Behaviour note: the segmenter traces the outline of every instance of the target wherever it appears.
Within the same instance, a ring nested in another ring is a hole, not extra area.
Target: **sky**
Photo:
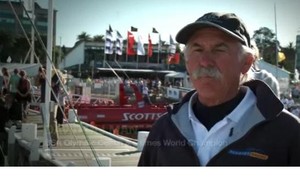
[[[57,10],[57,14],[56,45],[64,45],[68,47],[73,47],[79,34],[85,32],[92,37],[95,35],[105,35],[105,31],[111,26],[113,30],[118,30],[124,38],[127,38],[127,31],[130,31],[131,26],[138,28],[137,34],[141,36],[146,43],[149,32],[154,45],[158,39],[158,34],[153,34],[152,31],[153,26],[160,34],[163,41],[169,42],[170,35],[175,39],[177,32],[186,25],[193,22],[207,12],[227,12],[234,13],[240,17],[246,25],[252,38],[254,31],[262,27],[266,27],[276,33],[275,27],[275,3],[276,5],[276,10],[277,36],[281,46],[286,47],[291,41],[295,46],[296,39],[296,35],[300,33],[300,15],[299,11],[300,5],[300,0],[84,0],[53,0],[54,9]],[[48,0],[36,0],[42,8],[48,8]]]

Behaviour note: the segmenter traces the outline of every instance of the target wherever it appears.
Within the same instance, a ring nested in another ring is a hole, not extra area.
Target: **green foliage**
[[[83,32],[77,36],[77,40],[80,41],[91,41],[92,39],[89,34],[85,33],[87,32]]]
[[[281,47],[280,45],[280,41],[276,42],[276,36],[274,32],[270,29],[266,27],[263,27],[258,30],[254,31],[254,34],[252,39],[254,40],[258,48],[260,53],[260,57],[262,57],[264,61],[265,61],[271,64],[276,65],[276,48],[278,52],[279,51],[283,52],[285,55],[286,59],[280,63],[278,63],[278,66],[283,68],[292,73],[294,73],[295,65],[294,66],[295,54],[295,48],[294,48],[292,43],[290,43],[290,45],[286,47]],[[278,47],[276,45],[277,43]]]
[[[104,42],[104,35],[96,35],[93,37],[93,41],[96,42]]]

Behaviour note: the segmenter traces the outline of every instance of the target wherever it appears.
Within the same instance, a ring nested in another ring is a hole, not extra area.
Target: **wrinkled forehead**
[[[241,44],[239,40],[236,38],[227,34],[225,32],[213,27],[204,27],[206,28],[202,28],[194,32],[190,37],[187,43],[188,44],[196,42],[195,41],[200,42],[198,41],[204,40],[209,42],[218,41],[226,43],[226,42],[231,43],[239,43]]]

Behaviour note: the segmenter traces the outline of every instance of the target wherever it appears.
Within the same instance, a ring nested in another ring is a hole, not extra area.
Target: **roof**
[[[112,69],[115,71],[130,72],[137,72],[152,73],[175,73],[175,71],[167,70],[160,70],[144,69],[131,69],[115,68],[97,68],[98,70],[105,71],[112,71]]]
[[[263,69],[266,70],[271,73],[278,79],[286,78],[289,79],[290,72],[287,71],[276,66],[264,61],[265,60],[260,60],[256,62],[257,65],[259,69]]]
[[[187,77],[187,74],[183,72],[174,72],[167,74],[165,77],[179,78],[183,78]]]

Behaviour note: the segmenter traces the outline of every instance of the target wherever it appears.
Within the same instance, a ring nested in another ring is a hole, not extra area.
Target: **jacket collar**
[[[279,99],[268,86],[268,85],[263,82],[264,81],[256,80],[252,80],[247,82],[246,82],[242,85],[249,87],[256,97],[257,99],[257,107],[262,114],[267,120],[270,119],[274,118],[278,115],[280,114],[284,107],[280,100]],[[193,90],[189,92],[183,97],[181,102],[177,103],[175,103],[173,108],[172,113],[173,114],[177,113],[181,106],[188,102],[192,96],[196,91],[197,90]]]

